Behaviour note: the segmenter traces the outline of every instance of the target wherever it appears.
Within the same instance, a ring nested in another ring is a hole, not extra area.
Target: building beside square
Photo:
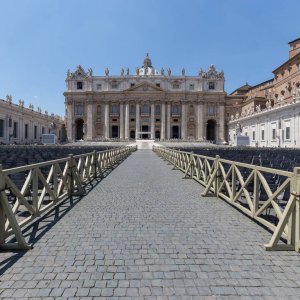
[[[47,134],[49,133],[56,134],[59,143],[65,139],[65,126],[64,121],[60,116],[52,114],[50,116],[47,111],[42,112],[39,106],[36,111],[31,103],[28,108],[24,106],[24,101],[20,100],[18,104],[13,103],[12,96],[8,95],[7,94],[6,99],[0,99],[0,143],[5,144],[10,144],[14,143],[19,144],[28,144],[39,143],[41,142],[42,134]]]
[[[237,105],[228,107],[227,120],[229,135],[229,143],[233,143],[236,135],[237,128],[242,128],[242,135],[248,135],[250,139],[250,146],[269,147],[300,147],[300,38],[290,42],[289,59],[273,70],[273,78],[252,87],[247,84],[237,89],[226,98],[228,100]]]
[[[212,64],[205,72],[201,68],[197,76],[187,76],[184,67],[180,75],[173,75],[170,68],[165,71],[162,67],[160,71],[155,69],[148,54],[147,54],[141,67],[136,69],[133,75],[129,69],[121,69],[120,75],[111,75],[107,68],[104,76],[94,76],[92,69],[86,71],[80,66],[73,72],[68,71],[66,82],[65,100],[66,108],[66,124],[68,140],[72,141],[84,139],[89,140],[99,140],[118,139],[123,140],[144,138],[166,140],[172,139],[191,140],[212,140],[222,143],[225,139],[225,114],[226,94],[224,90],[224,72],[218,72]]]

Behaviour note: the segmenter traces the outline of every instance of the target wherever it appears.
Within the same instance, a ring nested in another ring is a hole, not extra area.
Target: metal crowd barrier
[[[154,145],[153,149],[159,156],[173,165],[175,169],[181,170],[188,177],[192,178],[204,186],[203,196],[214,195],[223,199],[240,210],[251,218],[263,225],[273,232],[271,239],[268,243],[264,245],[266,250],[291,250],[300,251],[300,171],[300,167],[295,167],[292,173],[291,172],[268,168],[222,159],[218,155],[214,158],[195,154],[191,152],[180,151],[163,147],[155,147]]]
[[[103,178],[104,173],[118,165],[134,151],[137,147],[121,147],[103,151],[95,152],[79,155],[68,155],[70,157],[30,165],[3,170],[0,164],[0,249],[28,249],[32,247],[26,242],[21,229],[27,225],[59,203],[74,195],[84,195],[84,186],[96,178]],[[11,241],[14,237],[16,242],[7,242],[8,237]]]

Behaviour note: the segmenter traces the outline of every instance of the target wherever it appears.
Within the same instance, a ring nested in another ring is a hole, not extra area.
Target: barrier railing
[[[73,195],[83,195],[85,185],[98,177],[103,178],[104,173],[118,165],[136,149],[135,147],[122,147],[109,150],[97,152],[96,151],[81,155],[69,155],[69,157],[15,168],[3,170],[0,164],[0,248],[5,249],[28,249],[32,247],[26,242],[21,229],[45,212],[49,210],[54,206]],[[11,239],[15,238],[16,242],[7,242],[8,238]]]
[[[214,158],[162,147],[153,147],[153,151],[165,160],[174,165],[174,167],[184,172],[185,176],[192,178],[200,183],[204,186],[203,196],[214,195],[223,199],[240,210],[247,215],[263,225],[273,232],[271,239],[265,246],[266,250],[291,250],[300,251],[300,172],[300,168],[297,167],[291,172],[268,168],[222,159],[218,155]]]

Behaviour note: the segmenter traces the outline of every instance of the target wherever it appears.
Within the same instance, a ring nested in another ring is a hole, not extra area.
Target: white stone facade
[[[65,94],[67,136],[70,141],[84,139],[88,140],[109,139],[115,138],[122,140],[146,138],[165,140],[171,139],[192,140],[213,140],[217,142],[224,142],[224,110],[226,93],[224,91],[224,72],[218,72],[212,64],[206,73],[201,69],[198,76],[187,76],[183,68],[181,76],[173,75],[171,69],[156,71],[152,65],[148,53],[142,67],[135,70],[134,74],[130,74],[130,70],[122,68],[119,76],[111,76],[106,68],[104,76],[94,76],[91,68],[87,72],[79,65],[74,73],[68,72],[66,80],[66,89]]]
[[[41,134],[53,133],[57,135],[58,141],[62,141],[65,135],[64,132],[64,120],[60,117],[56,115],[50,115],[46,112],[43,113],[39,106],[35,112],[33,105],[31,103],[28,108],[24,106],[24,101],[19,100],[19,104],[14,104],[11,96],[7,95],[5,100],[0,99],[0,143],[7,144],[15,143],[20,144],[29,144],[41,142]]]

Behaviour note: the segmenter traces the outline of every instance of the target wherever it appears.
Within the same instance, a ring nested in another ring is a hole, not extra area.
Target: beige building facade
[[[257,85],[252,87],[247,84],[239,88],[227,97],[227,104],[234,101],[237,105],[232,105],[227,107],[227,115],[229,143],[233,143],[237,130],[242,129],[242,134],[250,136],[250,145],[262,147],[300,147],[300,38],[289,43],[290,48],[288,60],[282,64],[273,71],[273,78]]]
[[[47,134],[49,133],[56,134],[59,143],[65,139],[65,128],[64,121],[60,116],[52,114],[50,116],[47,111],[43,112],[39,106],[36,111],[31,103],[28,108],[24,106],[24,101],[19,100],[19,104],[14,104],[11,96],[7,94],[6,99],[0,99],[0,143],[5,144],[10,144],[14,143],[19,144],[27,144],[40,143],[41,141],[42,134]]]
[[[212,64],[207,71],[200,70],[198,76],[187,76],[183,67],[181,75],[173,75],[170,68],[165,71],[163,68],[159,71],[154,68],[148,53],[141,67],[136,69],[132,75],[129,69],[121,69],[120,76],[110,75],[108,68],[103,76],[94,76],[92,68],[86,71],[79,65],[75,72],[68,71],[66,82],[65,100],[66,110],[66,122],[68,141],[83,140],[105,140],[116,139],[120,140],[139,139],[147,139],[168,140],[172,139],[189,140],[208,140],[220,143],[225,140],[225,111],[224,72],[218,72]]]

